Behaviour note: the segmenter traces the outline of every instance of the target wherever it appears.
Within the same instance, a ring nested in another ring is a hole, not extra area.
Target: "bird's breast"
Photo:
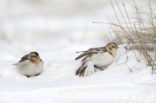
[[[102,65],[107,65],[113,62],[114,58],[114,57],[107,52],[98,54],[92,56],[91,61],[92,62],[95,64]]]
[[[23,62],[22,62],[18,65],[18,69],[20,73],[27,75],[34,75],[39,73],[42,72],[43,66],[43,62],[40,62],[36,64],[31,62],[28,60]]]

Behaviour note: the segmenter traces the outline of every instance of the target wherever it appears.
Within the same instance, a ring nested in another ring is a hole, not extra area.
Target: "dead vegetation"
[[[151,4],[150,0],[149,0],[147,10],[149,12],[144,12],[137,5],[135,0],[133,0],[134,6],[134,8],[133,6],[135,13],[132,15],[135,15],[135,18],[130,17],[129,13],[128,12],[124,3],[121,5],[120,6],[117,0],[115,0],[115,2],[114,4],[111,0],[111,6],[112,4],[113,11],[117,20],[117,23],[111,23],[111,33],[116,37],[115,41],[120,44],[127,44],[126,49],[129,50],[139,51],[140,54],[143,55],[144,58],[146,62],[147,66],[151,66],[152,68],[152,70],[153,74],[156,68],[156,27],[155,23],[156,19],[156,16],[154,16],[154,12],[152,10]],[[118,13],[116,12],[119,11]],[[122,18],[122,22],[121,20]]]

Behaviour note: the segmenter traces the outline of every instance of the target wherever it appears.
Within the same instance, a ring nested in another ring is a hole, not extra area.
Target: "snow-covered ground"
[[[79,61],[74,61],[74,59],[77,55],[75,52],[79,50],[83,50],[91,46],[87,44],[77,43],[72,43],[64,41],[62,44],[61,41],[53,41],[49,40],[49,41],[37,43],[33,43],[19,44],[18,42],[13,44],[2,43],[0,44],[3,50],[1,50],[0,75],[0,103],[28,103],[26,102],[35,103],[33,102],[41,103],[45,102],[46,103],[52,103],[50,102],[59,103],[83,103],[87,102],[96,103],[96,102],[101,103],[105,102],[110,103],[115,103],[113,102],[122,103],[155,103],[156,99],[156,79],[155,81],[156,76],[151,74],[151,68],[146,67],[144,60],[140,60],[140,62],[135,61],[135,56],[133,51],[126,52],[122,45],[118,51],[117,58],[113,64],[104,71],[96,73],[88,77],[81,78],[74,75],[75,70],[79,67]],[[17,62],[23,54],[27,54],[29,50],[34,50],[39,51],[42,59],[44,60],[45,64],[44,72],[40,76],[31,78],[27,78],[19,74],[16,69],[12,64]],[[128,63],[125,62],[128,55]],[[128,70],[131,69],[132,71]]]
[[[107,1],[100,0],[89,2],[90,0],[74,0],[86,10],[78,11],[74,9],[76,5],[72,0],[70,0],[66,3],[60,0],[59,1],[53,0],[53,2],[49,0],[44,0],[47,2],[42,2],[42,0],[36,4],[37,0],[31,0],[34,2],[30,2],[16,0],[17,3],[7,0],[1,0],[1,11],[0,39],[0,103],[156,103],[156,75],[151,73],[151,68],[146,66],[145,62],[141,56],[139,62],[135,59],[134,51],[127,51],[124,49],[125,45],[120,45],[116,59],[112,65],[111,65],[105,70],[84,78],[75,76],[74,74],[80,63],[80,61],[76,61],[73,59],[77,56],[76,51],[85,50],[91,47],[103,46],[111,40],[110,35],[106,35],[107,31],[106,25],[97,24],[93,24],[90,22],[99,21],[106,21],[111,19],[109,17],[112,12],[110,7],[103,8],[102,3],[106,3],[110,5]],[[38,51],[45,64],[43,73],[39,76],[31,78],[27,78],[18,73],[16,69],[12,64],[16,63],[24,55],[31,51]],[[49,6],[56,4],[61,4],[57,8]],[[63,11],[57,9],[63,5],[62,9],[68,8]],[[92,8],[94,4],[98,7]],[[128,61],[126,62],[127,57],[128,57]],[[135,54],[138,54],[136,50]]]

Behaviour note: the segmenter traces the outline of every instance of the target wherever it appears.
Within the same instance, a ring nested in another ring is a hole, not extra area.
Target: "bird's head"
[[[28,59],[32,61],[33,62],[40,61],[41,60],[39,54],[36,52],[30,52],[28,55]]]
[[[106,49],[114,55],[116,55],[117,50],[119,47],[115,42],[111,42],[106,45]]]

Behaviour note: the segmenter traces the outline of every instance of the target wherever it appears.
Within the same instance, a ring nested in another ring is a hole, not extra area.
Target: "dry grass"
[[[128,13],[124,2],[122,6],[120,5],[119,4],[117,0],[115,0],[115,4],[114,6],[111,0],[111,4],[116,18],[118,23],[111,23],[111,30],[114,35],[115,33],[116,38],[116,42],[117,42],[120,44],[126,43],[127,45],[127,50],[135,50],[139,51],[142,56],[143,54],[143,56],[146,61],[147,66],[151,66],[152,68],[152,72],[154,72],[156,68],[156,30],[155,20],[156,16],[154,16],[154,13],[153,13],[150,0],[149,0],[148,7],[149,8],[147,8],[149,12],[146,13],[141,10],[136,3],[135,0],[133,0],[134,4],[134,8],[135,12],[134,14],[136,17],[134,22],[131,21],[135,19],[133,18],[131,18]],[[117,9],[120,12],[118,13],[117,14]],[[120,21],[122,18],[122,22]],[[116,5],[116,9],[115,7]]]

